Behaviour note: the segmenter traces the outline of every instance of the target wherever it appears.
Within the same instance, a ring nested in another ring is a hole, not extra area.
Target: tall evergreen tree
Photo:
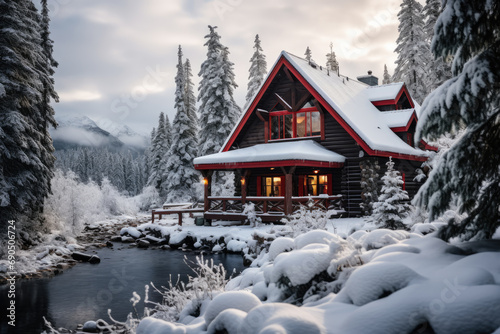
[[[338,73],[339,71],[339,64],[336,58],[335,52],[333,50],[333,43],[330,43],[330,54],[329,52],[326,56],[327,60],[326,64],[326,68],[330,71],[334,73]]]
[[[392,82],[392,80],[391,76],[388,71],[387,66],[385,63],[384,67],[383,80],[382,84],[388,84]]]
[[[171,126],[168,117],[161,111],[159,118],[158,126],[155,132],[155,136],[152,143],[152,163],[151,168],[150,175],[148,179],[148,185],[153,186],[160,191],[162,184],[162,178],[164,167],[162,163],[162,160],[166,159],[171,142]]]
[[[199,121],[200,125],[199,140],[199,156],[215,153],[219,151],[235,124],[237,115],[239,111],[234,109],[237,107],[233,97],[233,91],[237,86],[234,80],[234,76],[232,69],[233,64],[228,61],[227,57],[228,53],[227,49],[220,42],[220,35],[214,30],[218,27],[209,26],[210,33],[204,37],[208,40],[204,45],[208,47],[207,58],[202,64],[199,74],[201,78],[198,99],[201,103],[199,109]]]
[[[432,50],[435,55],[441,57],[453,56],[452,77],[431,93],[422,106],[421,117],[416,134],[417,140],[423,137],[434,139],[447,133],[452,133],[462,126],[466,126],[465,132],[448,151],[443,154],[441,161],[431,173],[427,181],[418,193],[414,203],[428,208],[431,220],[437,218],[448,209],[453,198],[458,199],[458,213],[466,213],[467,217],[460,222],[450,222],[439,234],[444,239],[459,236],[464,239],[473,239],[490,238],[499,227],[500,193],[500,155],[497,150],[500,145],[500,46],[500,5],[499,1],[479,0],[475,1],[461,0],[448,0],[436,23],[435,34],[432,44]]]
[[[3,224],[10,219],[16,220],[25,215],[31,218],[24,221],[28,224],[38,222],[44,199],[50,191],[50,181],[53,175],[54,158],[52,142],[48,130],[49,126],[56,126],[52,109],[48,104],[50,97],[56,97],[52,84],[51,62],[42,46],[42,19],[33,3],[28,0],[11,1],[5,0],[0,2],[0,83],[3,87],[0,97],[0,212]]]
[[[426,84],[429,92],[435,89],[445,81],[451,78],[451,66],[445,57],[440,56],[434,57],[431,54],[427,68]],[[428,43],[431,43],[434,33],[434,27],[441,10],[441,0],[426,0],[426,4],[423,8],[423,13],[425,21],[424,29]]]
[[[165,195],[167,202],[174,202],[191,201],[195,199],[194,184],[199,183],[199,174],[194,168],[193,161],[197,153],[196,127],[189,115],[185,103],[185,80],[184,67],[182,61],[182,51],[179,45],[178,55],[177,74],[175,78],[176,87],[175,96],[175,108],[177,112],[172,125],[173,133],[173,139],[169,152],[164,176],[166,180],[161,193]]]
[[[407,217],[412,207],[408,204],[409,198],[408,193],[402,189],[403,181],[399,172],[394,169],[394,163],[391,156],[386,164],[387,168],[386,172],[382,178],[383,184],[380,195],[377,202],[373,203],[373,212],[371,219],[377,224],[383,227],[395,230],[398,229],[405,229],[405,225],[403,223],[403,218]]]
[[[196,98],[194,92],[194,85],[192,79],[193,76],[191,66],[189,59],[186,59],[184,66],[185,83],[184,102],[185,108],[192,122],[195,126],[197,133],[199,125],[198,122],[198,118],[196,108]]]
[[[249,71],[249,80],[247,89],[246,100],[245,104],[244,109],[246,109],[262,84],[264,80],[265,76],[267,72],[267,64],[263,50],[261,46],[261,42],[258,34],[256,34],[254,42],[254,48],[255,50],[250,60],[251,64]]]
[[[312,60],[312,53],[309,47],[307,46],[306,50],[304,54],[305,55],[305,59],[309,62],[313,61]]]
[[[412,96],[417,102],[421,103],[428,93],[426,85],[425,86],[427,71],[427,67],[430,60],[430,52],[424,31],[424,22],[422,16],[422,5],[416,0],[403,0],[398,17],[400,23],[398,28],[399,36],[396,42],[398,44],[395,51],[398,55],[396,62],[397,65],[392,80],[396,82],[401,81],[405,82]]]

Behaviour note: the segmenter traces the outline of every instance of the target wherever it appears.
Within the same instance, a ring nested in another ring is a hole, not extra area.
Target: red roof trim
[[[278,161],[247,162],[222,163],[212,164],[195,164],[195,169],[199,170],[216,169],[228,169],[251,168],[267,168],[274,167],[297,166],[311,167],[332,168],[338,168],[343,167],[344,163],[333,162],[329,162],[306,160],[280,160]]]
[[[371,101],[374,106],[381,106],[390,105],[394,105],[396,104],[396,100],[382,100],[378,101]]]
[[[416,112],[414,111],[408,122],[406,126],[400,127],[393,127],[390,129],[394,132],[408,132],[409,129],[413,121],[417,122]]]
[[[307,81],[289,62],[286,58],[282,55],[263,85],[242,119],[221,152],[225,152],[229,150],[253,111],[276,75],[283,65],[291,71],[291,72],[318,101],[322,104],[334,118],[353,138],[369,155],[387,157],[391,156],[394,158],[410,160],[423,161],[427,160],[427,158],[418,156],[380,151],[372,150],[368,145],[345,121]],[[404,84],[398,95],[398,99],[404,90],[406,93],[412,107],[414,107],[413,103],[407,91],[405,84]]]
[[[381,100],[377,100],[371,101],[374,106],[394,105],[397,104],[403,93],[405,93],[410,104],[413,109],[414,107],[414,103],[410,96],[405,84],[403,82],[403,84],[400,90],[394,99]]]
[[[421,142],[424,146],[424,149],[436,152],[438,151],[438,148],[434,146],[430,145],[422,139]]]
[[[285,60],[284,56],[281,57],[275,66],[257,95],[251,104],[248,108],[244,116],[222,150],[222,152],[230,151],[229,150],[244,126],[248,120],[253,111],[256,107],[258,103],[266,91],[283,64],[284,64]]]

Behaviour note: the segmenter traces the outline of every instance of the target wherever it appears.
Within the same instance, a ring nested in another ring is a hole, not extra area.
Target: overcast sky
[[[160,112],[166,112],[172,122],[174,115],[174,81],[178,44],[182,45],[185,57],[190,59],[197,86],[200,66],[206,56],[205,36],[208,32],[208,25],[215,25],[223,43],[230,50],[230,59],[235,65],[236,80],[239,86],[235,93],[236,102],[243,106],[247,87],[249,60],[253,53],[254,35],[260,35],[269,70],[283,49],[302,57],[307,46],[312,50],[313,59],[324,66],[331,41],[340,65],[340,73],[352,77],[366,74],[371,69],[381,82],[384,63],[392,74],[394,67],[398,22],[397,17],[400,1],[346,0],[157,0],[48,0],[51,11],[51,36],[54,41],[54,56],[59,63],[55,78],[60,101],[55,107],[57,115],[85,114],[95,120],[106,119],[129,126],[135,130],[147,134],[155,126]]]

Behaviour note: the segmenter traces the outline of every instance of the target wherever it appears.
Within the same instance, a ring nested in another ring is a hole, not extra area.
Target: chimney
[[[377,86],[378,84],[378,78],[372,75],[372,71],[370,69],[368,72],[368,75],[360,76],[357,77],[357,80],[371,86]]]

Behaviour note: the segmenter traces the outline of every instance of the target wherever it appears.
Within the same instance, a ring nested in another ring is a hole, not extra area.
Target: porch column
[[[250,170],[242,170],[240,174],[241,174],[241,201],[243,206],[246,202],[247,192],[247,187],[248,179],[250,174]]]
[[[285,177],[285,203],[284,207],[285,215],[291,215],[293,212],[292,196],[293,194],[293,175],[295,171],[296,167],[294,166],[287,169],[283,167],[282,168],[283,173],[284,171]]]
[[[211,195],[211,183],[212,179],[213,171],[209,170],[204,170],[206,171],[202,171],[203,180],[204,188],[204,211],[206,212],[210,210],[210,202],[209,198]]]

